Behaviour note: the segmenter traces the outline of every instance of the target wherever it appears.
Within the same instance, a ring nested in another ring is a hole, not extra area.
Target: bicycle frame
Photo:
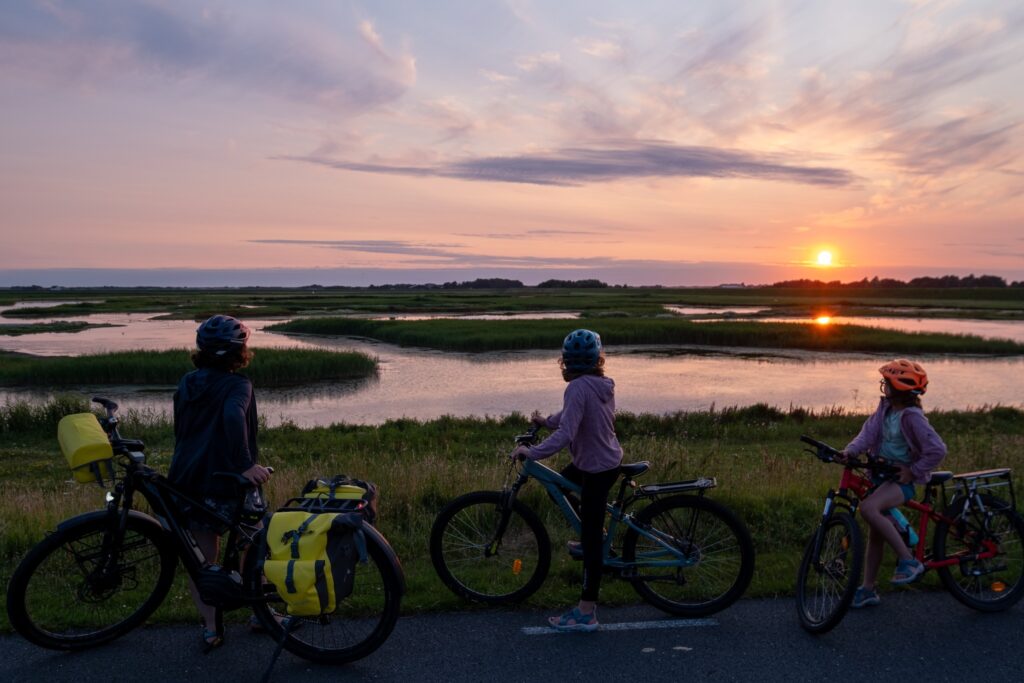
[[[655,499],[658,493],[679,493],[689,490],[697,490],[699,496],[715,485],[714,479],[703,479],[692,482],[681,482],[677,485],[664,485],[659,492],[650,492],[641,487],[640,493],[636,493],[624,500],[626,487],[637,487],[628,477],[623,476],[615,499],[606,506],[610,518],[602,551],[604,567],[622,571],[637,567],[689,567],[697,563],[675,545],[675,539],[654,529],[645,528],[636,523],[632,514],[625,511],[636,501],[643,498]],[[487,553],[496,552],[498,542],[507,526],[514,500],[522,486],[532,479],[536,480],[545,490],[571,526],[577,533],[581,533],[581,522],[579,516],[569,501],[568,493],[580,494],[581,487],[547,466],[532,460],[524,460],[515,482],[502,491],[506,498],[501,520],[493,542]],[[611,555],[612,543],[620,523],[658,545],[659,551],[647,553],[630,561]],[[691,526],[696,526],[696,514],[691,521]],[[665,553],[669,554],[671,558],[665,558]],[[692,527],[687,533],[693,534]]]
[[[116,485],[107,509],[119,513],[119,532],[124,529],[128,513],[132,509],[135,492],[141,494],[148,503],[165,532],[175,540],[179,557],[191,577],[195,579],[203,568],[219,558],[208,558],[204,555],[190,530],[179,522],[178,506],[171,500],[176,499],[189,505],[208,519],[229,529],[226,546],[224,567],[230,570],[240,571],[241,546],[252,542],[257,528],[250,534],[246,534],[240,519],[241,499],[232,518],[226,517],[168,483],[157,472],[140,464],[134,464],[129,467],[126,478]]]
[[[989,539],[983,539],[985,551],[971,555],[963,555],[942,560],[935,560],[927,549],[927,535],[930,522],[943,522],[954,528],[958,521],[935,509],[934,503],[937,489],[942,491],[942,509],[946,509],[945,493],[939,483],[926,485],[925,496],[922,501],[912,500],[908,501],[903,505],[920,513],[917,531],[919,540],[913,551],[914,557],[928,569],[933,569],[958,565],[965,560],[969,561],[991,559],[998,555],[998,548],[994,542]],[[845,466],[838,490],[830,489],[827,495],[822,517],[815,540],[815,557],[820,556],[820,545],[826,523],[839,505],[847,508],[851,515],[855,515],[859,504],[875,487],[874,483],[868,478],[857,472],[853,466]],[[977,505],[981,514],[985,513],[984,503],[974,490],[966,494],[966,506]],[[838,497],[842,503],[835,503]],[[968,512],[969,506],[961,514]]]

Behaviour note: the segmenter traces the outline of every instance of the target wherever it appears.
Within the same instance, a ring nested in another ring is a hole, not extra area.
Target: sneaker
[[[575,540],[571,540],[567,542],[566,547],[569,555],[575,559],[582,559],[583,555],[582,546],[582,542]]]
[[[550,626],[556,630],[570,632],[576,631],[581,632],[589,632],[596,631],[599,626],[596,616],[596,608],[593,613],[586,614],[582,613],[577,606],[558,617],[550,617],[548,620]]]
[[[900,560],[890,582],[895,585],[904,585],[912,583],[919,579],[925,571],[924,565],[916,559]]]
[[[862,586],[856,590],[851,606],[853,608],[860,608],[879,605],[881,601],[877,592],[873,589],[868,589]]]

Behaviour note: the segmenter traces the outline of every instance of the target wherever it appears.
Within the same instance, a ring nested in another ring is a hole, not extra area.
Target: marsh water
[[[261,411],[271,425],[290,420],[301,426],[347,423],[375,424],[398,418],[432,419],[443,415],[503,416],[512,412],[553,411],[559,407],[564,386],[557,367],[557,351],[456,353],[407,348],[361,339],[285,335],[264,331],[269,320],[246,320],[254,328],[253,347],[317,347],[360,350],[380,359],[379,375],[368,381],[326,384],[289,389],[257,389]],[[877,403],[877,368],[886,357],[875,354],[851,354],[735,348],[641,346],[608,348],[608,374],[615,379],[618,410],[659,413],[765,403],[785,409],[794,406],[816,409],[840,407],[867,413]],[[116,350],[185,348],[193,344],[196,322],[152,319],[154,314],[97,314],[74,319],[117,325],[74,333],[48,333],[0,338],[0,349],[43,355],[76,355]],[[954,356],[922,357],[933,380],[925,401],[929,408],[959,409],[996,405],[1024,406],[1024,357],[989,358]],[[163,412],[169,411],[173,386],[159,387],[79,387],[72,390],[84,393],[100,391],[117,399],[124,407]],[[946,325],[966,323],[973,333],[1024,340],[1024,322],[928,320]],[[18,398],[45,400],[51,392],[37,390],[0,389],[0,401]],[[890,318],[889,323],[917,324],[914,318]]]

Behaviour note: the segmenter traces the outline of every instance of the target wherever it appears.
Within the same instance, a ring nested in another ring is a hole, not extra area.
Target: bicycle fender
[[[76,516],[60,522],[57,526],[56,531],[61,532],[71,529],[83,524],[89,523],[99,518],[104,518],[110,513],[106,510],[97,510]],[[145,523],[154,525],[157,528],[164,534],[168,533],[160,524],[156,519],[149,515],[135,510],[129,510],[129,516]]]
[[[384,552],[389,561],[391,561],[397,571],[400,587],[400,595],[405,595],[406,591],[406,582],[403,568],[397,555],[387,540],[375,527],[364,521],[362,529],[363,533],[371,538]]]

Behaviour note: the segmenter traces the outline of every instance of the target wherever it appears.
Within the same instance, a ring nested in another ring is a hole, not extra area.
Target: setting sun
[[[818,253],[817,258],[817,264],[820,266],[828,266],[832,265],[832,253],[826,250]]]

